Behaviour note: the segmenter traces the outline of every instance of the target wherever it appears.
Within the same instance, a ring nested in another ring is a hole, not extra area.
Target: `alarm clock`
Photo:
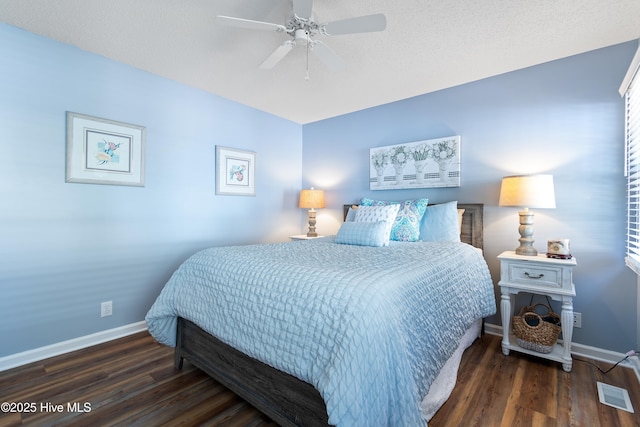
[[[556,239],[552,240],[548,240],[547,247],[547,252],[546,256],[549,258],[566,259],[571,259],[572,256],[570,252],[570,243],[569,239]]]

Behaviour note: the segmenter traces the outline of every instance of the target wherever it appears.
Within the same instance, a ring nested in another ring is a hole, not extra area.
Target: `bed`
[[[399,243],[376,247],[336,243],[340,235],[306,241],[207,249],[190,257],[174,274],[146,316],[150,333],[160,342],[175,347],[175,367],[180,369],[185,358],[283,426],[372,425],[424,425],[446,398],[462,352],[479,335],[481,320],[496,311],[492,282],[485,262],[477,248],[482,250],[482,204],[457,204],[464,212],[459,232],[462,242]],[[430,400],[435,384],[449,383]],[[432,281],[439,290],[427,289],[425,283]],[[418,268],[422,264],[432,265],[426,273]],[[351,205],[345,205],[345,214]]]

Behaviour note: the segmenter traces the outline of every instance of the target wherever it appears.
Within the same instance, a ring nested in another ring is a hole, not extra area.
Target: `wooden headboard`
[[[461,241],[483,250],[483,204],[472,204],[458,203],[458,209],[465,209],[463,217],[461,232]],[[354,204],[349,204],[347,205],[343,205],[343,221],[346,217],[349,208]]]

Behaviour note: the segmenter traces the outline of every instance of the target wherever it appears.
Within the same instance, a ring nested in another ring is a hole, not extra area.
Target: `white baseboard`
[[[625,358],[626,354],[610,351],[573,342],[571,348],[571,352],[573,356],[577,356],[593,360],[614,364]],[[636,356],[623,361],[619,366],[623,366],[634,370],[639,381],[640,381],[640,362]],[[487,334],[496,335],[502,337],[502,326],[493,324],[485,323],[485,331]]]
[[[16,367],[77,350],[147,330],[147,326],[145,320],[135,323],[73,339],[11,355],[0,358],[0,372]],[[623,359],[625,354],[615,352],[585,345],[572,343],[572,355],[614,364]],[[637,356],[620,363],[620,365],[634,370],[640,382],[640,362]],[[492,335],[502,336],[502,326],[488,323],[484,323],[485,332]]]
[[[147,326],[145,321],[142,321],[107,330],[38,348],[0,358],[0,372],[16,367],[48,358],[88,347],[119,338],[147,330]]]

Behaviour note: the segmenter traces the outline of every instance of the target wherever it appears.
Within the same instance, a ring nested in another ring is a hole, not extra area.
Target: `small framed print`
[[[145,127],[90,116],[71,112],[66,112],[66,182],[135,186],[144,186],[144,163]]]
[[[255,171],[256,153],[254,152],[219,146],[216,146],[216,195],[232,195],[255,196]]]

